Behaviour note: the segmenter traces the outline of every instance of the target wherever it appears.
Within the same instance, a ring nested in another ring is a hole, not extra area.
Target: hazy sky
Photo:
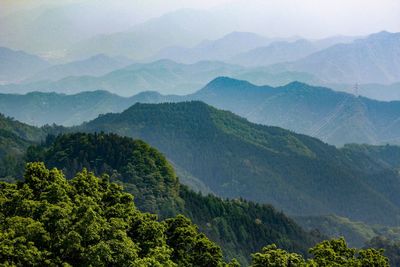
[[[50,5],[64,5],[70,3],[88,4],[106,9],[113,13],[116,18],[120,17],[123,22],[127,21],[131,24],[142,22],[149,18],[159,16],[164,13],[183,8],[191,8],[208,9],[214,12],[219,12],[230,15],[234,19],[239,30],[251,31],[273,36],[287,36],[298,35],[317,38],[335,34],[356,35],[366,34],[382,30],[395,31],[400,31],[400,0],[62,0],[0,0],[0,17],[22,9],[30,9]]]

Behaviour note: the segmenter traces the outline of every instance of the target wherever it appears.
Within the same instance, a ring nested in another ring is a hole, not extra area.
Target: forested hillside
[[[400,144],[399,122],[397,119],[400,115],[400,101],[386,102],[378,101],[341,92],[334,91],[327,88],[311,86],[303,83],[295,82],[280,87],[258,86],[242,80],[237,80],[225,77],[220,77],[208,83],[205,87],[193,94],[183,96],[173,95],[165,95],[155,92],[143,92],[131,97],[123,97],[103,91],[85,92],[73,95],[50,93],[30,93],[25,95],[5,94],[0,94],[0,112],[29,124],[40,125],[56,123],[66,126],[76,125],[95,118],[100,114],[111,112],[121,112],[137,102],[146,103],[177,102],[182,101],[199,100],[220,109],[228,110],[253,122],[271,126],[276,126],[318,138],[328,143],[340,146],[348,143],[387,144]],[[256,76],[265,76],[262,71],[258,74],[252,73],[245,74],[246,78],[258,80]],[[76,88],[72,84],[67,88]],[[171,67],[175,72],[177,67]],[[155,65],[151,69],[157,70]],[[128,81],[129,86],[133,85]]]
[[[13,119],[0,114],[0,179],[12,174],[22,174],[23,170],[23,166],[22,159],[28,147],[36,142],[39,142],[45,135],[41,129],[27,125]]]
[[[194,94],[186,96],[185,100],[199,100],[221,109],[229,110],[256,123],[280,127],[316,137],[331,144],[342,145],[349,143],[389,144],[400,144],[399,122],[397,119],[400,115],[400,102],[396,101],[388,102],[383,102],[331,90],[327,88],[311,86],[303,83],[295,82],[279,87],[259,86],[243,81],[222,77],[216,79]]]
[[[77,125],[85,121],[96,118],[100,114],[111,112],[121,111],[134,103],[128,98],[124,98],[114,94],[104,91],[95,91],[91,92],[85,92],[73,95],[50,93],[32,92],[25,95],[9,94],[0,94],[0,111],[18,120],[32,125],[39,126],[56,123],[55,124],[67,126]]]
[[[316,243],[320,236],[312,235],[304,231],[293,221],[269,205],[256,204],[242,199],[230,200],[223,200],[214,196],[203,196],[180,184],[171,166],[160,153],[141,141],[115,135],[101,134],[76,134],[62,135],[54,139],[49,137],[46,144],[29,148],[27,156],[28,161],[44,161],[48,167],[56,167],[63,171],[67,177],[73,177],[75,173],[85,168],[98,174],[106,173],[110,175],[111,180],[122,184],[126,190],[135,196],[135,203],[140,210],[159,214],[161,218],[167,218],[182,213],[189,217],[210,238],[221,246],[227,258],[235,257],[243,263],[247,263],[251,253],[260,250],[265,244],[276,243],[279,247],[307,255],[307,249]]]
[[[29,163],[25,172],[23,183],[13,184],[0,182],[0,237],[0,264],[7,266],[147,266],[225,266],[220,248],[198,231],[196,226],[182,215],[159,222],[156,216],[138,211],[134,204],[132,195],[124,192],[121,186],[110,182],[108,176],[97,177],[85,170],[75,175],[73,179],[67,181],[58,169],[47,170],[43,163]]]
[[[105,175],[98,177],[86,170],[76,174],[72,180],[66,180],[61,171],[56,169],[48,170],[43,163],[28,163],[24,176],[24,181],[16,184],[0,182],[0,264],[7,266],[138,266],[227,266],[240,266],[236,260],[225,264],[220,248],[203,234],[198,232],[197,226],[181,215],[161,221],[154,215],[138,211],[134,204],[132,195],[124,192],[120,185],[110,182],[109,176]],[[388,259],[382,255],[382,251],[373,249],[356,250],[349,248],[343,239],[323,241],[310,250],[313,258],[306,261],[301,255],[280,250],[273,244],[264,247],[261,252],[253,253],[251,266],[317,266],[332,265],[379,266],[388,267]]]
[[[220,111],[200,102],[187,102],[174,104],[137,104],[120,114],[109,114],[70,130],[94,132],[99,131],[112,132],[145,140],[165,154],[169,160],[208,186],[212,191],[221,196],[233,198],[241,197],[262,203],[269,203],[291,214],[310,215],[334,213],[346,217],[371,223],[394,224],[398,223],[400,202],[397,192],[400,192],[399,174],[391,169],[381,168],[372,173],[367,169],[357,166],[357,159],[350,160],[343,152],[316,139],[278,128],[253,124],[229,112]]]

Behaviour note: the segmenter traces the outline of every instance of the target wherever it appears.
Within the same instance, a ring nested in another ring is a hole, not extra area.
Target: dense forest
[[[114,134],[91,134],[77,133],[62,135],[55,137],[49,136],[46,142],[39,146],[33,146],[29,148],[26,157],[28,161],[44,161],[48,167],[56,167],[63,171],[68,178],[73,177],[75,173],[85,168],[99,175],[105,173],[109,175],[111,180],[122,184],[126,190],[135,196],[135,203],[140,210],[157,214],[162,218],[184,214],[199,226],[200,230],[213,240],[220,244],[228,258],[236,257],[242,263],[248,263],[250,253],[261,249],[265,242],[277,244],[281,248],[307,255],[307,249],[322,237],[305,232],[293,221],[270,206],[258,204],[241,199],[231,200],[226,200],[210,195],[204,196],[191,190],[185,186],[181,185],[172,168],[163,155],[153,148],[141,141],[125,137],[120,137]]]
[[[340,216],[371,223],[390,225],[396,225],[400,219],[400,198],[396,192],[400,192],[400,177],[397,171],[389,166],[375,164],[376,168],[372,173],[369,166],[364,164],[365,159],[375,161],[369,156],[345,153],[341,150],[310,137],[298,134],[276,127],[270,127],[254,124],[229,112],[218,110],[201,102],[183,102],[181,103],[147,104],[136,104],[120,114],[107,114],[87,123],[68,130],[75,131],[97,132],[102,131],[143,139],[164,153],[171,162],[205,184],[217,195],[232,198],[242,197],[261,203],[268,203],[293,215],[321,215],[334,213]],[[185,184],[185,177],[181,175],[181,180]],[[381,183],[383,176],[386,183]]]
[[[7,118],[8,126],[8,132],[17,132],[15,126],[23,126],[20,131],[21,139],[25,141],[24,149],[29,146],[26,154],[21,153],[17,161],[19,168],[10,169],[5,172],[8,176],[7,181],[15,181],[23,171],[24,162],[33,161],[44,161],[48,167],[58,167],[70,179],[85,168],[97,175],[107,174],[112,182],[116,182],[124,187],[126,191],[134,195],[135,204],[140,211],[158,214],[160,219],[164,220],[182,214],[191,219],[206,236],[222,247],[224,261],[229,261],[235,258],[244,266],[251,262],[250,255],[267,244],[275,244],[279,247],[297,255],[302,259],[314,255],[307,249],[326,236],[314,231],[306,232],[293,221],[271,206],[258,204],[239,198],[227,200],[211,195],[205,196],[200,193],[196,193],[180,183],[172,167],[159,152],[142,141],[132,139],[111,134],[85,134],[81,133],[56,136],[50,135],[40,144],[34,138],[29,141],[25,139],[27,135],[23,130],[35,131],[40,137],[49,132],[70,131],[71,129],[47,126],[38,130],[35,126],[31,128],[19,123]],[[395,253],[397,244],[382,237],[378,243],[375,238],[366,246],[385,249],[385,255],[389,257],[392,265],[396,266],[398,260]],[[346,146],[346,158],[357,154],[350,151],[357,151],[361,154],[355,158],[369,159],[375,158],[362,151],[393,151],[396,147],[363,147],[355,146]],[[320,227],[317,223],[315,227],[332,236],[336,236]],[[269,253],[276,253],[275,249],[268,248]],[[390,161],[389,153],[384,153],[388,158],[383,161]],[[396,163],[393,157],[391,166],[395,167]],[[373,154],[377,160],[379,155]],[[282,251],[277,249],[278,255]]]
[[[34,143],[38,142],[45,137],[44,132],[40,129],[20,122],[0,114],[0,178],[4,178],[8,175],[14,175],[21,176],[23,173],[23,158],[27,148]]]
[[[108,174],[97,177],[85,169],[70,180],[65,179],[63,173],[55,168],[48,170],[43,163],[29,163],[26,168],[23,182],[14,183],[0,182],[0,264],[7,266],[184,266],[240,266],[235,259],[228,263],[224,262],[220,247],[211,241],[188,219],[181,215],[161,221],[157,221],[157,216],[137,210],[134,204],[132,195],[124,192],[122,186],[111,182]],[[371,249],[355,250],[348,247],[343,239],[322,242],[309,250],[313,258],[307,261],[299,254],[286,252],[273,245],[265,246],[261,252],[252,254],[251,266],[326,266],[330,265],[361,266],[388,266],[388,261],[379,250]]]

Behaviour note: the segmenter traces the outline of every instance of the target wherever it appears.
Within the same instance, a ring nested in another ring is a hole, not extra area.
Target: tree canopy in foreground
[[[48,170],[43,163],[28,163],[26,169],[23,182],[13,183],[0,182],[0,264],[7,266],[239,266],[235,260],[229,263],[224,263],[221,248],[211,241],[188,219],[181,215],[161,221],[158,220],[156,215],[141,212],[135,207],[132,195],[124,192],[122,186],[115,183],[111,183],[107,174],[97,178],[93,173],[83,170],[70,180],[65,179],[63,173],[57,169]],[[343,239],[321,242],[309,251],[313,256],[313,259],[305,261],[302,256],[279,249],[274,245],[266,246],[262,252],[253,254],[252,266],[388,266],[388,260],[382,255],[382,251],[371,249],[357,250],[348,248]]]

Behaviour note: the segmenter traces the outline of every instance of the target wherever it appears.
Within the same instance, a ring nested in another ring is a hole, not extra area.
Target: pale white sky
[[[151,17],[155,17],[180,8],[188,8],[209,9],[213,12],[231,16],[238,30],[252,31],[271,36],[288,36],[297,35],[314,38],[338,34],[351,35],[362,35],[383,30],[395,32],[400,31],[400,0],[0,0],[0,17],[20,9],[30,9],[43,5],[62,5],[70,3],[80,3],[100,6],[114,12],[116,16],[129,17],[131,24],[139,23]]]

